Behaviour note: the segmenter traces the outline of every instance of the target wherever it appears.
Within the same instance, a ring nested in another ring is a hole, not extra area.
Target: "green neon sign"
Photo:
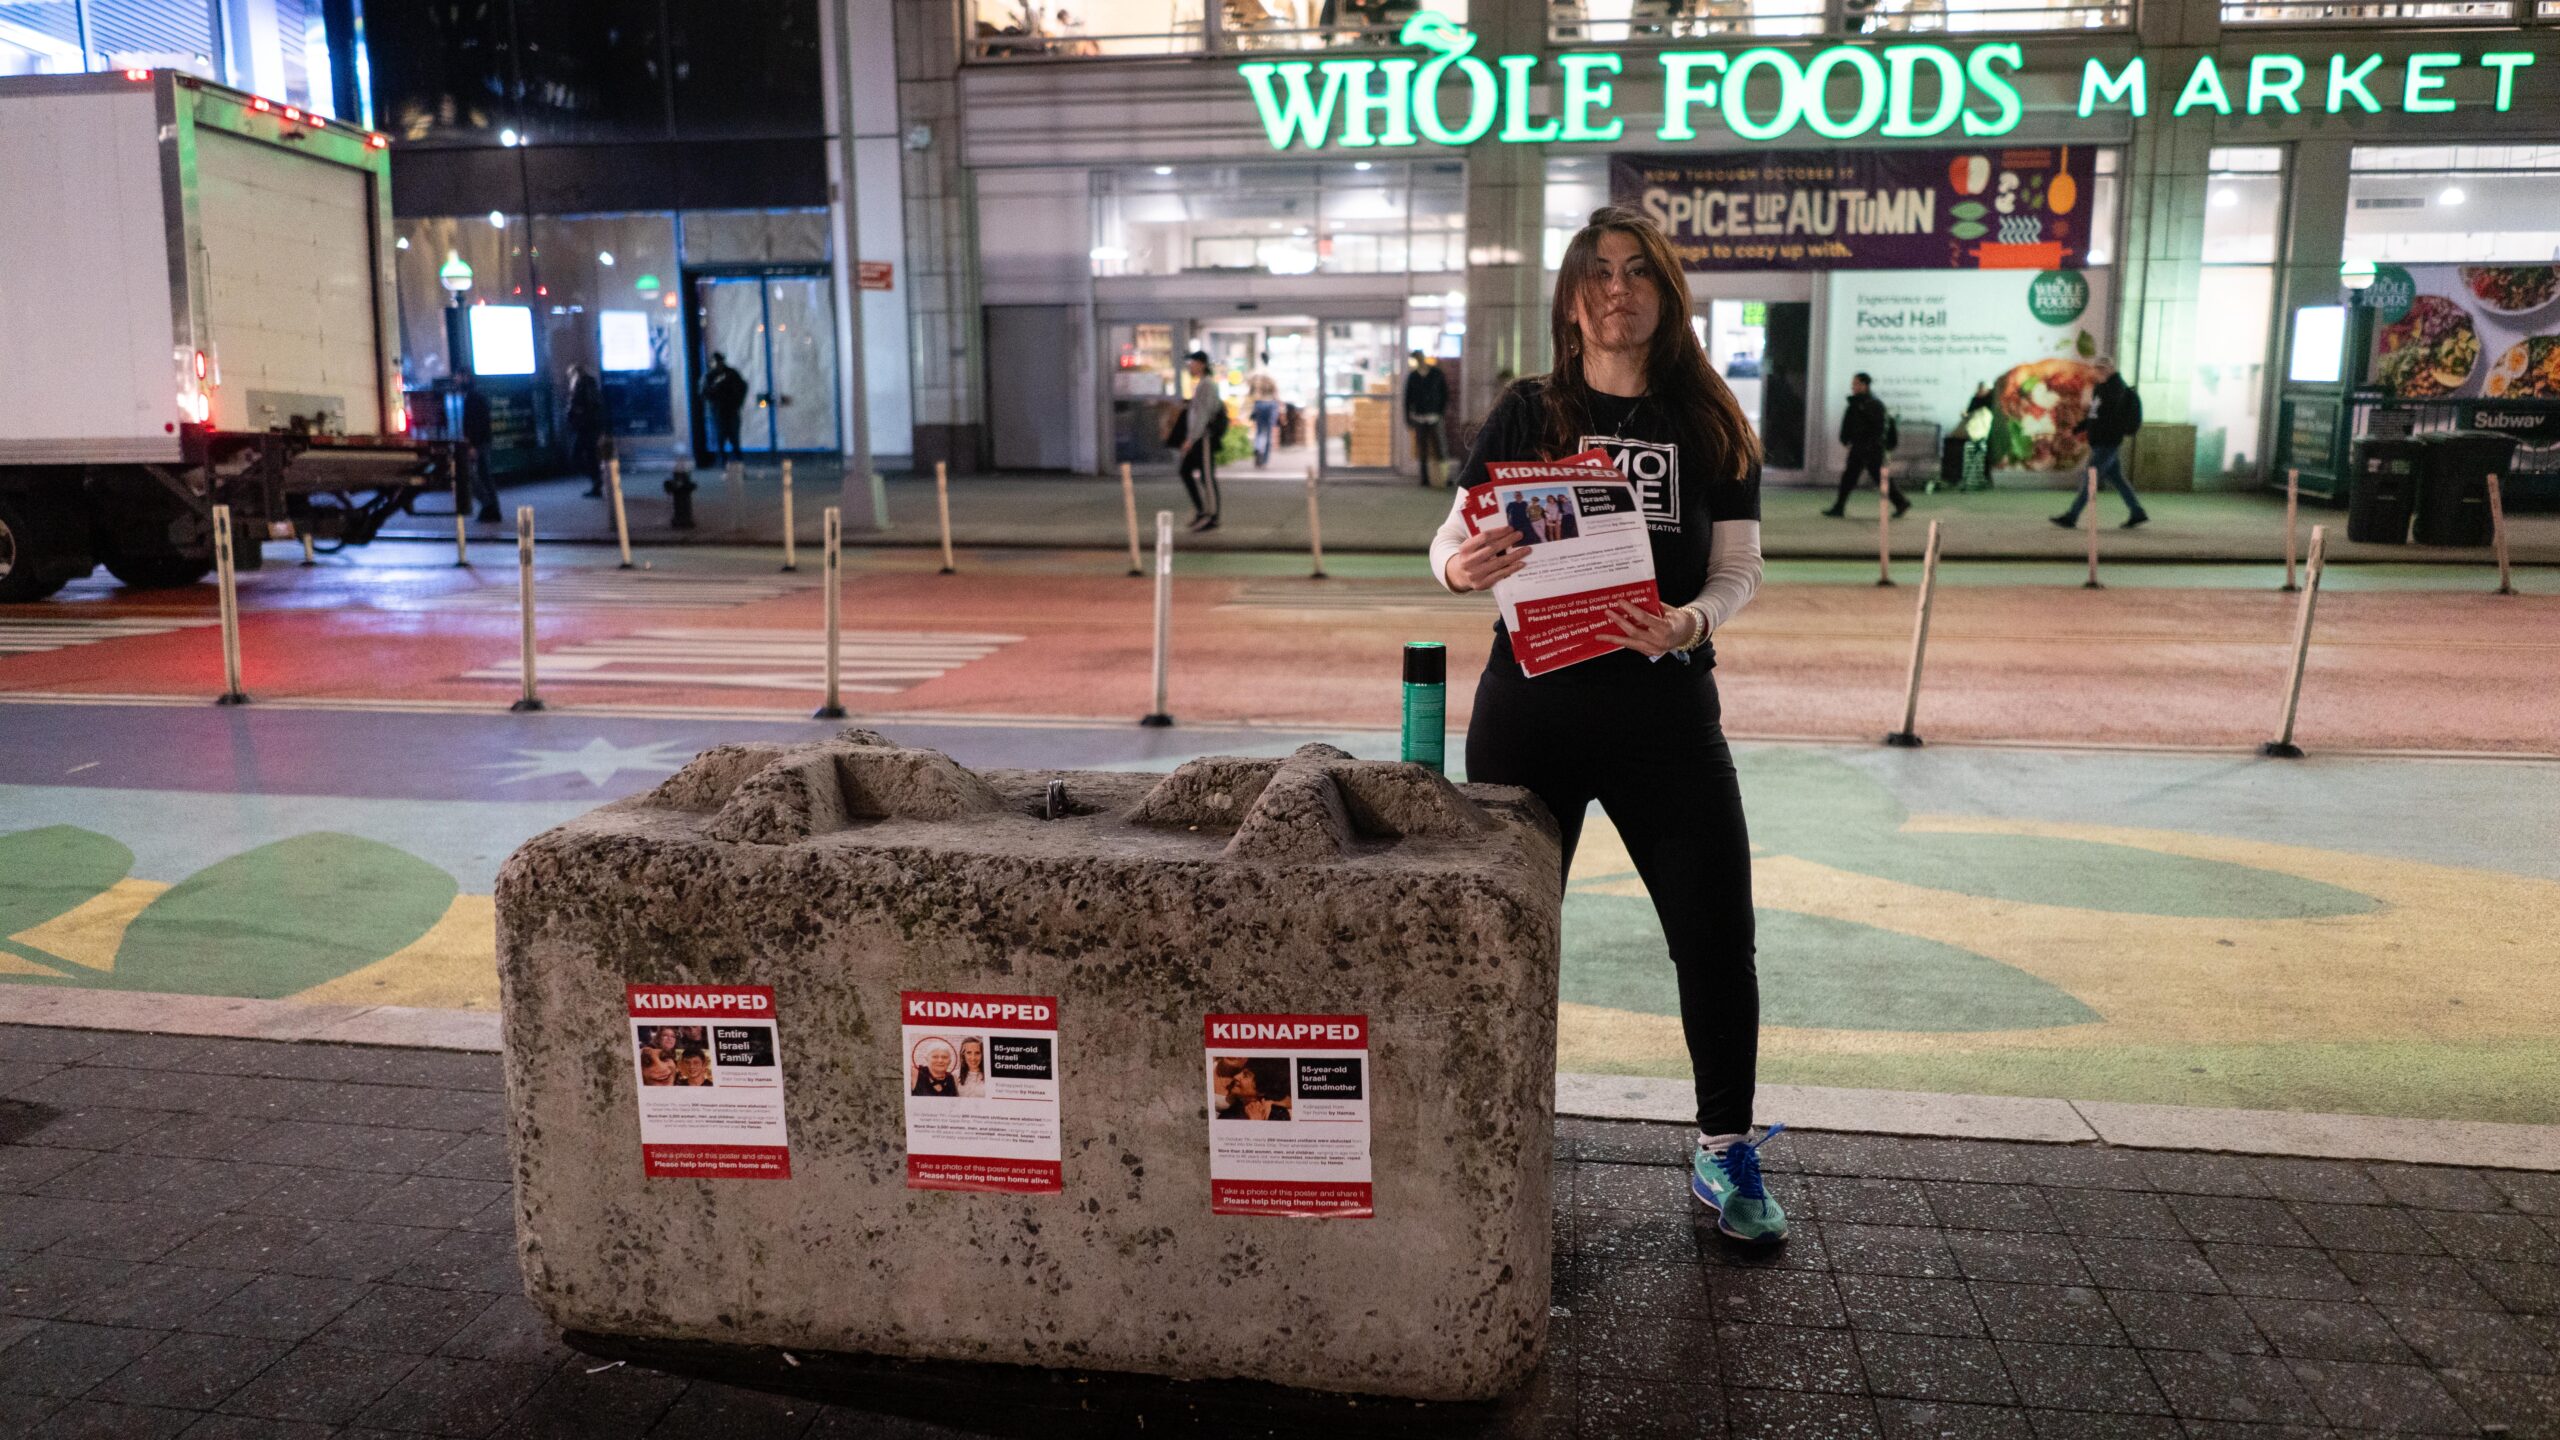
[[[1935,44],[1835,45],[1806,52],[1763,45],[1733,51],[1671,50],[1632,57],[1604,50],[1479,57],[1477,37],[1441,14],[1425,11],[1407,20],[1398,39],[1423,55],[1249,62],[1238,66],[1272,149],[1461,147],[1487,139],[1513,144],[1614,142],[1645,121],[1616,111],[1630,64],[1658,67],[1662,103],[1649,125],[1655,140],[1695,141],[1704,116],[1745,142],[1774,142],[1804,132],[1827,141],[2005,136],[2020,126],[2026,109],[2015,79],[2027,62],[2018,42],[1985,43],[1959,53]],[[2438,51],[2413,55],[2402,64],[2402,85],[2375,93],[2382,55],[2329,55],[2324,67],[2292,54],[2270,53],[2224,62],[2205,54],[2182,76],[2164,76],[2163,102],[2175,116],[2206,108],[2222,115],[2304,114],[2316,104],[2327,113],[2380,113],[2388,102],[2410,114],[2443,114],[2467,105],[2447,91],[2453,75],[2473,66],[2493,74],[2495,111],[2511,110],[2517,74],[2536,63],[2531,52],[2501,51],[2470,58]],[[2085,119],[2107,109],[2142,117],[2150,112],[2154,77],[2141,55],[2115,62],[2085,57],[2076,113]],[[1531,96],[1543,85],[1556,97],[1554,113],[1534,113]]]

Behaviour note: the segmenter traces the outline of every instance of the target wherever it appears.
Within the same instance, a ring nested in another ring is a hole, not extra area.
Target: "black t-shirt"
[[[1742,480],[1731,479],[1722,458],[1701,453],[1702,439],[1682,436],[1668,411],[1653,397],[1622,398],[1594,391],[1591,396],[1589,430],[1575,450],[1604,449],[1633,483],[1646,513],[1658,589],[1664,605],[1677,607],[1696,599],[1706,583],[1712,525],[1718,521],[1760,519],[1760,481],[1756,467]],[[1545,454],[1547,419],[1542,381],[1519,381],[1504,394],[1478,434],[1457,484],[1464,489],[1487,481],[1487,463],[1562,458]],[[1537,679],[1595,679],[1674,667],[1675,672],[1691,669],[1670,658],[1658,665],[1631,651],[1552,671]],[[1504,628],[1496,621],[1497,641],[1491,663],[1517,671]],[[1701,646],[1696,658],[1711,666],[1711,647]]]

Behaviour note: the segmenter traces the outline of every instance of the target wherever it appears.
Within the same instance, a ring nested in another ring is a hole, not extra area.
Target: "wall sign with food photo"
[[[2377,323],[2368,372],[2372,383],[2398,398],[2560,399],[2560,265],[2380,265],[2364,302],[2375,307]]]
[[[1978,383],[1990,384],[1994,408],[1987,463],[1995,470],[2070,473],[2084,463],[2088,447],[2074,429],[2087,415],[2100,374],[2093,361],[2106,349],[2109,275],[2106,271],[1847,272],[1832,276],[1824,392],[1836,403],[1848,394],[1852,374],[1871,374],[1874,392],[1903,422],[1961,423]],[[1818,434],[1829,442],[1833,428],[1826,423]]]

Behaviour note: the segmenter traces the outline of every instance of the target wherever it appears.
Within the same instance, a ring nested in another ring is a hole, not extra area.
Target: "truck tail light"
[[[196,378],[200,382],[206,379],[209,371],[208,358],[204,351],[199,350],[194,352],[193,359],[193,372]]]
[[[145,82],[151,78],[152,72],[146,68],[129,68],[122,72],[124,77],[130,81]]]
[[[265,97],[252,97],[250,104],[252,110],[259,112],[271,112],[274,107]]]
[[[375,133],[367,134],[366,142],[370,149],[387,149],[390,141],[386,135]]]
[[[285,120],[299,122],[304,118],[298,107],[288,106],[282,112]]]
[[[409,427],[409,416],[404,402],[393,405],[391,418],[393,434],[407,434]]]

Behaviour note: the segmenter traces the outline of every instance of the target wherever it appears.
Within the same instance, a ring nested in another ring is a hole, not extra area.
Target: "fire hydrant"
[[[695,528],[692,498],[698,487],[689,469],[679,465],[663,485],[664,490],[673,498],[673,508],[670,523],[672,528],[683,529]]]

